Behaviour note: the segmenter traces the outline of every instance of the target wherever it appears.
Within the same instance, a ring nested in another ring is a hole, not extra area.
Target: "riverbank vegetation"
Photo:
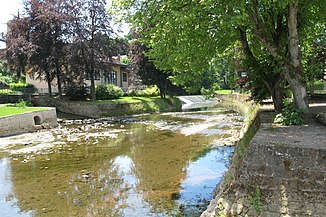
[[[319,0],[306,2],[298,1],[241,1],[230,1],[214,3],[210,1],[201,1],[197,3],[163,0],[158,4],[152,1],[116,0],[114,4],[116,13],[130,23],[137,35],[136,39],[144,47],[143,51],[159,71],[164,71],[175,84],[183,85],[190,89],[195,86],[205,87],[202,81],[208,77],[211,82],[213,77],[221,80],[212,83],[212,88],[217,85],[213,83],[227,84],[233,89],[240,88],[250,93],[253,98],[260,100],[272,97],[276,111],[281,112],[284,106],[283,100],[289,94],[297,108],[308,112],[307,83],[322,79],[325,66],[325,30],[325,12],[325,3]]]
[[[7,105],[9,106],[1,106],[0,109],[0,117],[12,115],[22,114],[28,112],[32,111],[47,110],[47,108],[28,107],[18,107]]]

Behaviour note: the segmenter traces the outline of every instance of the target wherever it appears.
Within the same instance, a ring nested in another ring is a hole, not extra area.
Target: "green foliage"
[[[276,115],[275,120],[274,118],[274,123],[279,123],[285,125],[302,125],[304,122],[303,118],[304,112],[296,107],[296,105],[289,99],[284,99],[283,104],[284,102],[284,107],[282,111],[282,113]]]
[[[13,105],[13,107],[23,108],[28,107],[32,107],[33,106],[31,102],[30,101],[20,100],[18,102]]]
[[[8,67],[5,66],[0,63],[0,82],[4,82],[8,84],[11,83],[18,82],[18,81],[17,77],[13,76],[11,72]]]
[[[113,84],[106,84],[104,85],[100,85],[96,87],[96,98],[99,100],[113,99],[117,99],[123,96],[123,90],[119,87]]]
[[[143,113],[150,112],[175,111],[180,111],[182,106],[181,102],[178,98],[170,97],[162,99],[157,97],[153,98],[139,97],[123,97],[121,98],[116,100],[104,101],[99,100],[90,102],[85,102],[88,103],[92,103],[90,104],[96,103],[96,104],[100,103],[101,104],[103,103],[108,104],[112,103],[117,104],[121,104],[123,105],[123,109],[119,109],[105,113],[99,114],[102,116],[118,116],[138,114]],[[122,107],[117,107],[120,108]]]
[[[0,91],[0,95],[10,95],[11,94],[20,95],[23,93],[19,91],[15,91],[8,89],[3,89],[1,90]]]
[[[260,213],[261,211],[261,193],[259,188],[257,185],[256,190],[253,195],[249,195],[249,202],[250,204],[256,212]]]
[[[220,91],[220,87],[219,84],[215,83],[214,83],[210,89],[205,89],[204,86],[201,90],[201,94],[205,96],[206,98],[210,98],[215,96],[214,95],[219,89]]]
[[[73,101],[86,100],[88,97],[88,95],[86,87],[82,86],[79,86],[75,84],[72,83],[64,89],[65,94],[68,98],[68,99]]]
[[[309,82],[308,85],[309,89],[311,87],[309,86],[313,85],[315,90],[323,90],[324,88],[324,84],[323,80],[316,80],[318,81],[314,81],[313,84],[311,84],[313,82]]]
[[[208,0],[204,1],[164,0],[159,1],[145,0],[113,0],[113,7],[117,13],[123,16],[142,37],[140,41],[149,49],[146,54],[160,70],[172,72],[173,82],[182,85],[190,85],[204,79],[203,74],[209,67],[212,59],[219,58],[227,51],[233,51],[234,59],[230,61],[239,66],[245,56],[256,60],[257,64],[253,65],[251,61],[252,68],[240,67],[234,67],[234,71],[250,70],[250,78],[256,88],[252,91],[259,100],[274,93],[273,89],[277,89],[277,96],[281,96],[283,80],[288,78],[288,83],[292,84],[291,79],[305,80],[301,73],[292,67],[285,71],[283,66],[291,66],[293,58],[289,61],[289,50],[301,50],[303,54],[311,47],[313,42],[325,41],[320,35],[324,32],[325,26],[325,1],[318,0],[312,1],[292,1],[286,0],[264,1],[239,1],[235,0],[221,1]],[[293,21],[297,23],[299,43],[290,43],[289,34],[297,34],[287,25]],[[305,107],[306,102],[302,98],[296,99],[298,106]],[[297,16],[289,16],[289,12],[299,12]],[[290,70],[293,77],[283,75]],[[241,46],[234,46],[241,41]],[[243,43],[246,37],[247,44]],[[302,63],[301,56],[298,62]],[[235,84],[234,79],[230,86]],[[299,92],[296,96],[302,96]],[[291,88],[295,91],[300,89]],[[244,33],[245,37],[240,32]]]
[[[26,93],[26,92],[31,93],[35,92],[35,90],[34,85],[30,84],[20,83],[10,83],[10,89],[14,91],[18,91]]]
[[[26,107],[22,108],[9,106],[3,106],[2,108],[1,106],[0,113],[0,117],[12,115],[20,114],[32,111],[48,110],[46,109],[48,108],[42,108],[30,107]]]
[[[11,76],[6,76],[0,73],[0,82],[4,82],[8,84],[12,83],[17,81],[17,79]]]
[[[132,63],[131,62],[130,59],[126,58],[122,58],[120,61],[123,63],[128,65]]]
[[[160,95],[159,88],[158,90],[157,86],[154,86],[150,87],[145,88],[147,89],[139,90],[131,90],[127,92],[128,96],[139,97],[153,97],[158,96]]]

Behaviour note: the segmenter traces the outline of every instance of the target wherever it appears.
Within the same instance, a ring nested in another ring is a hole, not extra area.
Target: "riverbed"
[[[244,120],[238,113],[220,108],[212,108],[203,110],[141,115],[116,120],[110,119],[84,119],[62,122],[58,128],[4,138],[0,138],[0,216],[184,216],[199,216],[201,212],[205,210],[209,202],[213,197],[215,188],[228,168],[234,149],[233,144],[237,139]]]

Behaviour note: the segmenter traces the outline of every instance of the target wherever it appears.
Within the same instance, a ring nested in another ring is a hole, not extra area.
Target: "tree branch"
[[[273,41],[268,37],[261,20],[260,18],[259,9],[259,5],[258,0],[253,0],[253,13],[251,16],[255,24],[255,27],[257,28],[253,29],[253,31],[254,35],[264,44],[266,48],[270,53],[273,57],[277,58],[281,57],[277,47]]]

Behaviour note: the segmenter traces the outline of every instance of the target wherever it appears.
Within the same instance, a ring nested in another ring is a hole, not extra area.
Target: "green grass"
[[[17,107],[5,106],[1,106],[0,109],[0,117],[12,115],[21,114],[32,111],[45,110],[47,110],[47,108],[43,108],[29,107],[21,108]]]
[[[232,90],[222,89],[224,90],[218,90],[214,92],[217,94],[230,94],[234,91]]]
[[[158,97],[131,97],[127,96],[129,97],[122,97],[118,99],[106,100],[87,101],[80,101],[80,103],[93,104],[112,104],[129,103],[147,102],[156,102],[162,100]]]
[[[147,102],[151,102],[156,100],[159,98],[155,98],[139,97],[122,97],[118,99],[107,100],[103,100],[89,101],[80,101],[81,103],[92,104],[111,104],[128,103],[134,103],[146,101]]]

